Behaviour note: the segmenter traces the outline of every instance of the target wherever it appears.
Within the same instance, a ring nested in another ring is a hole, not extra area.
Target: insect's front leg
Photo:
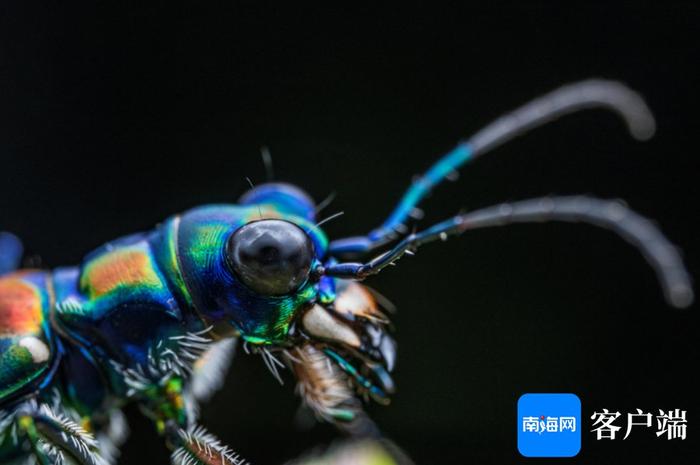
[[[142,390],[141,410],[154,421],[157,430],[164,438],[167,446],[172,451],[171,460],[174,465],[243,465],[247,462],[227,446],[223,445],[216,437],[209,433],[203,426],[196,424],[190,412],[196,411],[194,398],[186,394],[184,387],[185,381],[181,376],[173,375],[164,378]]]

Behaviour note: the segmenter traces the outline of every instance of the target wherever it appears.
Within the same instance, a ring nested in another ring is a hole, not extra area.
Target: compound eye
[[[249,223],[233,233],[228,239],[226,253],[229,265],[245,285],[258,293],[266,295],[284,295],[296,290],[305,282],[309,274],[314,253],[311,241],[307,234],[297,226],[289,222],[280,220],[262,220]]]

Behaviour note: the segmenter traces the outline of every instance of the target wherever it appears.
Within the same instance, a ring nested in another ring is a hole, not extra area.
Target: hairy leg
[[[140,406],[145,415],[153,420],[159,433],[164,437],[167,446],[172,452],[171,459],[172,465],[243,465],[247,463],[244,459],[227,446],[223,445],[215,436],[211,434],[202,426],[197,424],[194,418],[190,418],[191,413],[198,410],[196,405],[190,405],[196,402],[194,396],[188,395],[183,378],[176,376],[170,376],[161,380],[155,384],[146,388]]]
[[[101,456],[98,442],[66,413],[34,400],[29,400],[4,413],[0,422],[0,436],[3,447],[41,465],[69,464],[82,465],[107,465],[105,459]]]

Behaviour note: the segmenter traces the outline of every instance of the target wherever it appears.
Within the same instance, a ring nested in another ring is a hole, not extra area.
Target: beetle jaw
[[[394,385],[389,373],[393,369],[396,353],[396,344],[387,332],[388,320],[368,290],[358,283],[339,280],[335,299],[330,302],[321,304],[318,299],[312,297],[299,305],[287,317],[279,320],[282,324],[264,325],[243,324],[233,319],[226,320],[235,333],[245,342],[244,348],[255,353],[274,353],[280,351],[286,356],[294,348],[310,345],[330,363],[338,367],[360,392],[368,394],[381,403],[388,403],[388,395],[394,392]],[[284,357],[292,361],[297,363],[296,357]]]
[[[360,392],[366,392],[377,401],[385,404],[388,400],[388,394],[394,393],[394,385],[389,373],[393,369],[396,353],[396,344],[387,331],[388,320],[379,309],[371,294],[360,284],[352,282],[341,284],[336,301],[327,307],[316,303],[305,309],[297,319],[298,330],[302,338],[315,346],[326,355],[328,359],[342,369],[353,382]]]

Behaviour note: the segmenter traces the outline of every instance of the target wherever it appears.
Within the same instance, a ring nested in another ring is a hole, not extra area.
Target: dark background
[[[207,202],[234,202],[247,187],[246,176],[259,183],[265,178],[258,147],[269,145],[278,177],[303,187],[318,200],[335,190],[338,198],[327,212],[346,211],[326,228],[332,237],[365,232],[381,222],[412,177],[455,143],[505,111],[563,83],[590,77],[618,78],[644,94],[658,119],[658,136],[646,144],[633,142],[616,116],[598,110],[574,115],[515,141],[462,170],[461,181],[440,187],[425,204],[429,223],[463,209],[545,194],[591,193],[605,198],[622,197],[641,213],[656,219],[673,241],[682,246],[691,272],[700,275],[700,246],[693,224],[697,211],[697,148],[700,9],[691,3],[645,6],[647,2],[552,8],[543,3],[521,2],[496,6],[348,6],[320,9],[293,5],[217,2],[209,9],[191,6],[137,6],[63,2],[49,7],[20,2],[10,8],[4,1],[0,12],[0,226],[21,236],[47,267],[76,264],[84,254],[109,239],[148,228],[173,213]],[[634,249],[612,234],[586,226],[546,224],[477,231],[425,250],[370,281],[401,309],[395,319],[400,352],[395,378],[400,389],[390,407],[368,407],[380,426],[419,463],[510,463],[517,459],[515,404],[524,392],[575,392],[583,399],[583,450],[573,463],[686,463],[697,456],[698,410],[690,406],[698,392],[697,307],[683,312],[665,306],[652,271]],[[255,463],[279,463],[336,436],[323,424],[305,432],[293,426],[297,403],[290,380],[280,388],[257,356],[236,357],[226,386],[203,411],[203,423]],[[591,412],[605,408],[626,412],[638,407],[647,410],[688,409],[688,439],[683,442],[656,438],[653,430],[634,429],[630,439],[601,443],[589,432]],[[130,409],[133,431],[120,463],[167,463],[167,454],[149,424]]]

